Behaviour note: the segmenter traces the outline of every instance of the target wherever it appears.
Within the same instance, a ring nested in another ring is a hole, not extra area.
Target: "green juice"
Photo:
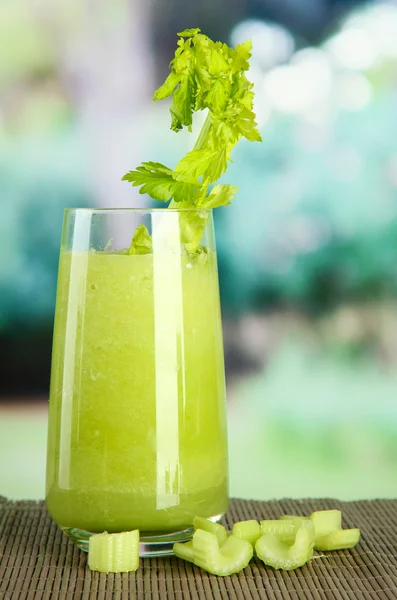
[[[213,517],[223,514],[227,507],[227,452],[223,353],[216,257],[212,249],[195,256],[168,253],[130,255],[125,252],[77,252],[62,250],[60,259],[54,339],[49,421],[46,504],[52,517],[62,528],[76,528],[91,532],[117,532],[138,528],[144,532],[171,532],[191,527],[194,516]]]

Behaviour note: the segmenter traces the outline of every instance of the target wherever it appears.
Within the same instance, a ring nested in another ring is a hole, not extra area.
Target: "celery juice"
[[[89,532],[117,532],[138,529],[142,532],[175,532],[191,527],[195,516],[215,517],[225,513],[227,506],[227,454],[223,353],[216,256],[212,249],[195,255],[181,254],[166,255],[99,251],[61,251],[59,271],[52,368],[48,446],[46,503],[51,516],[64,529],[75,528]]]

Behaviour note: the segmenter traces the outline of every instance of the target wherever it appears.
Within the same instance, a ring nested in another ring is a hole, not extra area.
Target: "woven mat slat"
[[[221,578],[210,575],[195,566],[175,558],[142,559],[138,572],[127,574],[106,574],[91,572],[87,567],[87,555],[77,549],[52,521],[41,502],[11,502],[0,496],[0,600],[124,600],[135,598],[146,600],[362,600],[397,600],[397,500],[377,500],[344,503],[333,499],[284,500],[265,502],[232,500],[224,522],[229,528],[238,520],[276,518],[286,513],[306,515],[315,510],[334,508],[342,510],[344,527],[359,527],[363,533],[360,544],[352,550],[323,553],[302,568],[288,573],[271,569],[255,558],[246,569],[237,575]]]

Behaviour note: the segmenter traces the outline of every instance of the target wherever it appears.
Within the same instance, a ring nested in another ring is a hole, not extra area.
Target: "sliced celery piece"
[[[175,543],[173,546],[173,551],[176,556],[186,561],[194,562],[193,543],[194,542],[190,541],[186,543]]]
[[[294,525],[295,529],[295,531],[300,527],[303,521],[307,521],[311,518],[306,516],[288,515],[282,515],[279,520],[285,520],[292,521]]]
[[[218,539],[220,546],[227,540],[227,533],[225,527],[217,523],[215,523],[207,519],[200,517],[194,517],[193,523],[195,530],[200,529],[206,531],[215,535]]]
[[[210,573],[220,576],[227,576],[239,572],[247,566],[253,555],[253,546],[248,542],[231,534],[220,548],[218,539],[216,535],[207,531],[197,529],[193,536],[193,545],[194,563]]]
[[[293,542],[295,538],[296,530],[293,520],[262,520],[260,524],[262,535],[270,533],[276,536],[280,541],[285,542]]]
[[[88,566],[92,571],[109,572],[128,572],[137,570],[139,565],[139,530],[112,534],[105,533],[92,535],[89,539]]]
[[[340,529],[322,537],[316,537],[315,546],[316,550],[327,551],[347,549],[355,547],[359,541],[360,537],[360,529]]]
[[[247,541],[254,546],[256,542],[262,534],[260,524],[255,520],[248,520],[235,523],[232,530],[232,534],[239,538],[243,539]]]
[[[310,519],[314,526],[315,538],[319,538],[341,529],[342,525],[342,515],[341,511],[337,510],[326,510],[322,511],[316,511],[311,514]]]
[[[296,532],[295,542],[291,548],[292,555],[296,554],[300,556],[303,552],[307,552],[306,560],[310,560],[313,556],[313,552],[315,539],[315,535],[314,528],[310,520],[307,520],[302,522],[302,523]]]
[[[195,530],[200,529],[210,532],[217,536],[220,546],[227,540],[227,533],[224,527],[207,519],[200,517],[195,517],[193,521],[194,528]],[[193,549],[193,541],[185,543],[175,543],[173,547],[173,551],[176,556],[182,559],[190,562],[194,562]]]
[[[302,566],[313,557],[314,533],[313,526],[310,521],[306,521],[301,525],[297,531],[294,544],[292,546],[285,542],[280,541],[274,533],[265,533],[256,543],[255,547],[258,557],[267,565],[271,566],[276,569],[288,570],[292,570]]]

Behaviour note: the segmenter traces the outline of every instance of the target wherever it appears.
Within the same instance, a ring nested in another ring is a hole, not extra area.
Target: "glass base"
[[[168,556],[173,555],[173,544],[177,542],[187,542],[191,540],[193,535],[194,529],[192,527],[180,531],[167,533],[157,532],[140,532],[140,557],[149,557]],[[67,528],[61,527],[62,531],[70,538],[73,543],[83,551],[88,552],[89,539],[93,533],[76,528]],[[220,514],[209,518],[212,522],[219,522],[224,515]]]

